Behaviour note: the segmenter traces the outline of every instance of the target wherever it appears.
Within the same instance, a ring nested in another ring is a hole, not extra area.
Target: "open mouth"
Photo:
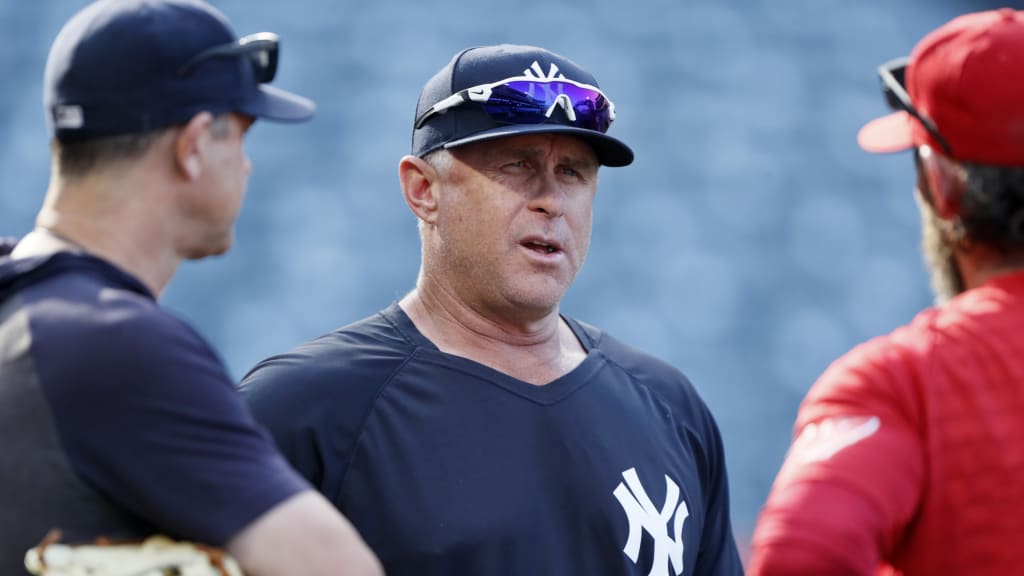
[[[545,254],[551,254],[560,251],[560,247],[558,245],[542,241],[543,240],[529,240],[522,243],[522,245],[528,249]]]

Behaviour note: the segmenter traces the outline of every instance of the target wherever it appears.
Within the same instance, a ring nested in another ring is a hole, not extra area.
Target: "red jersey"
[[[813,574],[817,575],[899,573],[909,576],[943,574],[1024,574],[1024,272],[1005,275],[964,293],[942,306],[923,311],[908,325],[858,346],[831,365],[813,386],[800,408],[794,441],[762,512],[754,535],[750,572],[753,576]]]

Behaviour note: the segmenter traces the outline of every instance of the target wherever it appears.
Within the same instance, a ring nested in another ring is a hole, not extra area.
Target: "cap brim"
[[[452,148],[471,143],[524,134],[551,133],[565,134],[579,137],[587,141],[594,149],[600,164],[612,167],[626,166],[632,163],[634,158],[634,153],[627,145],[619,140],[596,131],[558,124],[517,124],[494,128],[473,134],[444,144],[444,148]]]
[[[240,111],[255,117],[281,122],[302,122],[310,119],[314,114],[316,107],[314,102],[304,97],[266,84],[260,84],[255,98],[240,109]]]
[[[862,127],[857,136],[858,143],[862,149],[874,153],[892,153],[911,149],[914,145],[913,141],[912,118],[907,112],[899,111],[873,120]]]

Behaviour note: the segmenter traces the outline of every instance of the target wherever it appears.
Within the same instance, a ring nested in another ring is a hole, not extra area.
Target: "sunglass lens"
[[[508,83],[494,87],[489,99],[482,105],[486,112],[494,119],[502,122],[515,123],[525,123],[529,124],[543,122],[546,109],[544,97],[538,98],[532,89],[532,83]]]
[[[883,77],[883,88],[884,96],[890,109],[897,110],[905,110],[906,106],[896,94],[891,83],[893,82],[906,92],[905,78],[906,64],[893,67],[886,69],[890,78]]]
[[[255,77],[259,83],[268,83],[272,81],[276,73],[277,61],[277,52],[276,48],[265,48],[251,52],[249,55],[253,68]]]
[[[565,82],[544,82],[512,81],[494,88],[488,101],[482,106],[496,120],[510,123],[531,124],[542,123],[548,119],[548,112],[556,105],[572,105],[575,118],[571,123],[575,126],[604,132],[608,129],[611,120],[608,102],[600,92]]]
[[[610,111],[608,103],[604,96],[599,92],[566,83],[564,93],[568,95],[575,112],[577,126],[602,132],[606,132],[610,124]]]

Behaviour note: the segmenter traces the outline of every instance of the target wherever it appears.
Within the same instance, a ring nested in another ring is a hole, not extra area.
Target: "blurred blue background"
[[[912,198],[913,175],[910,155],[870,156],[856,146],[855,133],[865,121],[886,112],[874,70],[879,63],[908,53],[921,36],[957,14],[1014,3],[942,0],[633,0],[410,1],[213,0],[242,34],[270,29],[283,37],[282,64],[275,84],[309,96],[320,104],[314,122],[297,126],[257,123],[247,146],[255,166],[234,249],[225,257],[183,265],[162,301],[195,324],[220,352],[236,379],[260,359],[374,312],[402,296],[414,284],[420,256],[416,222],[399,195],[397,160],[408,151],[416,99],[422,84],[464,46],[505,42],[537,44],[570,57],[594,73],[620,113],[611,133],[632,145],[638,158],[632,167],[602,170],[590,257],[562,309],[664,358],[688,374],[717,416],[727,448],[737,539],[746,548],[756,516],[784,455],[799,401],[826,364],[855,344],[901,325],[932,300],[918,251],[918,217]],[[84,0],[0,1],[0,79],[0,235],[22,235],[29,230],[48,183],[49,158],[41,104],[41,79],[48,46],[65,20],[88,3]]]

